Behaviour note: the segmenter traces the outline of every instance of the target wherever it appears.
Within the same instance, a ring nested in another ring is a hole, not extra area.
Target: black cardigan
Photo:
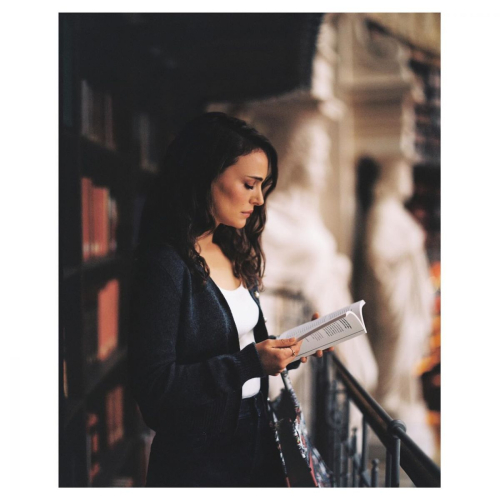
[[[187,442],[200,436],[229,436],[236,430],[243,383],[252,378],[261,376],[261,391],[267,399],[268,383],[254,342],[240,351],[237,330],[228,304],[217,286],[210,278],[204,286],[197,285],[187,266],[175,250],[167,246],[156,246],[140,253],[135,259],[131,303],[131,324],[129,346],[129,361],[132,389],[146,424],[169,441]],[[253,288],[249,291],[259,308],[259,319],[254,331],[256,343],[269,338],[259,302],[257,289]]]

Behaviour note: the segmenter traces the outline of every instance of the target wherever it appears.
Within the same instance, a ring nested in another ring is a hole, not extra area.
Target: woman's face
[[[226,169],[212,184],[213,212],[217,225],[221,224],[237,228],[243,228],[255,207],[263,204],[264,200],[261,186],[268,174],[268,160],[266,155],[263,151],[259,150],[240,157],[236,163]]]

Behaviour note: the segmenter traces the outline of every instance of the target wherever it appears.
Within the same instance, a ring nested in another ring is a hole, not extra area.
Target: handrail
[[[359,409],[370,426],[387,449],[393,449],[395,437],[400,440],[400,464],[403,469],[417,487],[440,487],[440,469],[418,446],[406,433],[406,429],[402,421],[393,419],[387,413],[363,388],[346,368],[334,353],[328,353],[337,368],[338,377],[342,382],[349,396]]]

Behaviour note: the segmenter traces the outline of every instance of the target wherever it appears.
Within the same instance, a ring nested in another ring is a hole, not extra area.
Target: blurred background
[[[360,383],[392,417],[404,420],[409,436],[438,464],[440,455],[440,15],[435,13],[215,14],[60,14],[59,32],[60,164],[60,366],[60,486],[143,486],[152,434],[144,425],[128,390],[126,364],[130,268],[142,208],[168,143],[188,120],[205,111],[220,110],[244,119],[268,136],[278,151],[280,174],[278,188],[268,201],[268,221],[263,239],[267,262],[262,303],[270,334],[276,335],[308,319],[315,310],[324,315],[363,298],[367,334],[340,345],[335,352]],[[323,360],[314,359],[291,374],[314,444],[321,450],[321,426],[318,420],[323,396],[315,375]],[[281,379],[272,377],[271,398],[279,394]],[[352,411],[352,425],[359,425],[359,415]]]

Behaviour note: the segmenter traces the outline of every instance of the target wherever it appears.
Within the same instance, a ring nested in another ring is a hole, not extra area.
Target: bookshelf
[[[152,438],[129,391],[127,369],[128,303],[130,292],[130,272],[140,213],[147,192],[155,179],[160,158],[166,145],[160,138],[170,136],[158,117],[166,109],[156,93],[141,90],[151,68],[147,47],[135,44],[129,35],[133,29],[126,15],[60,14],[60,64],[59,201],[60,205],[59,288],[59,485],[63,487],[119,487],[144,485],[147,452]]]

